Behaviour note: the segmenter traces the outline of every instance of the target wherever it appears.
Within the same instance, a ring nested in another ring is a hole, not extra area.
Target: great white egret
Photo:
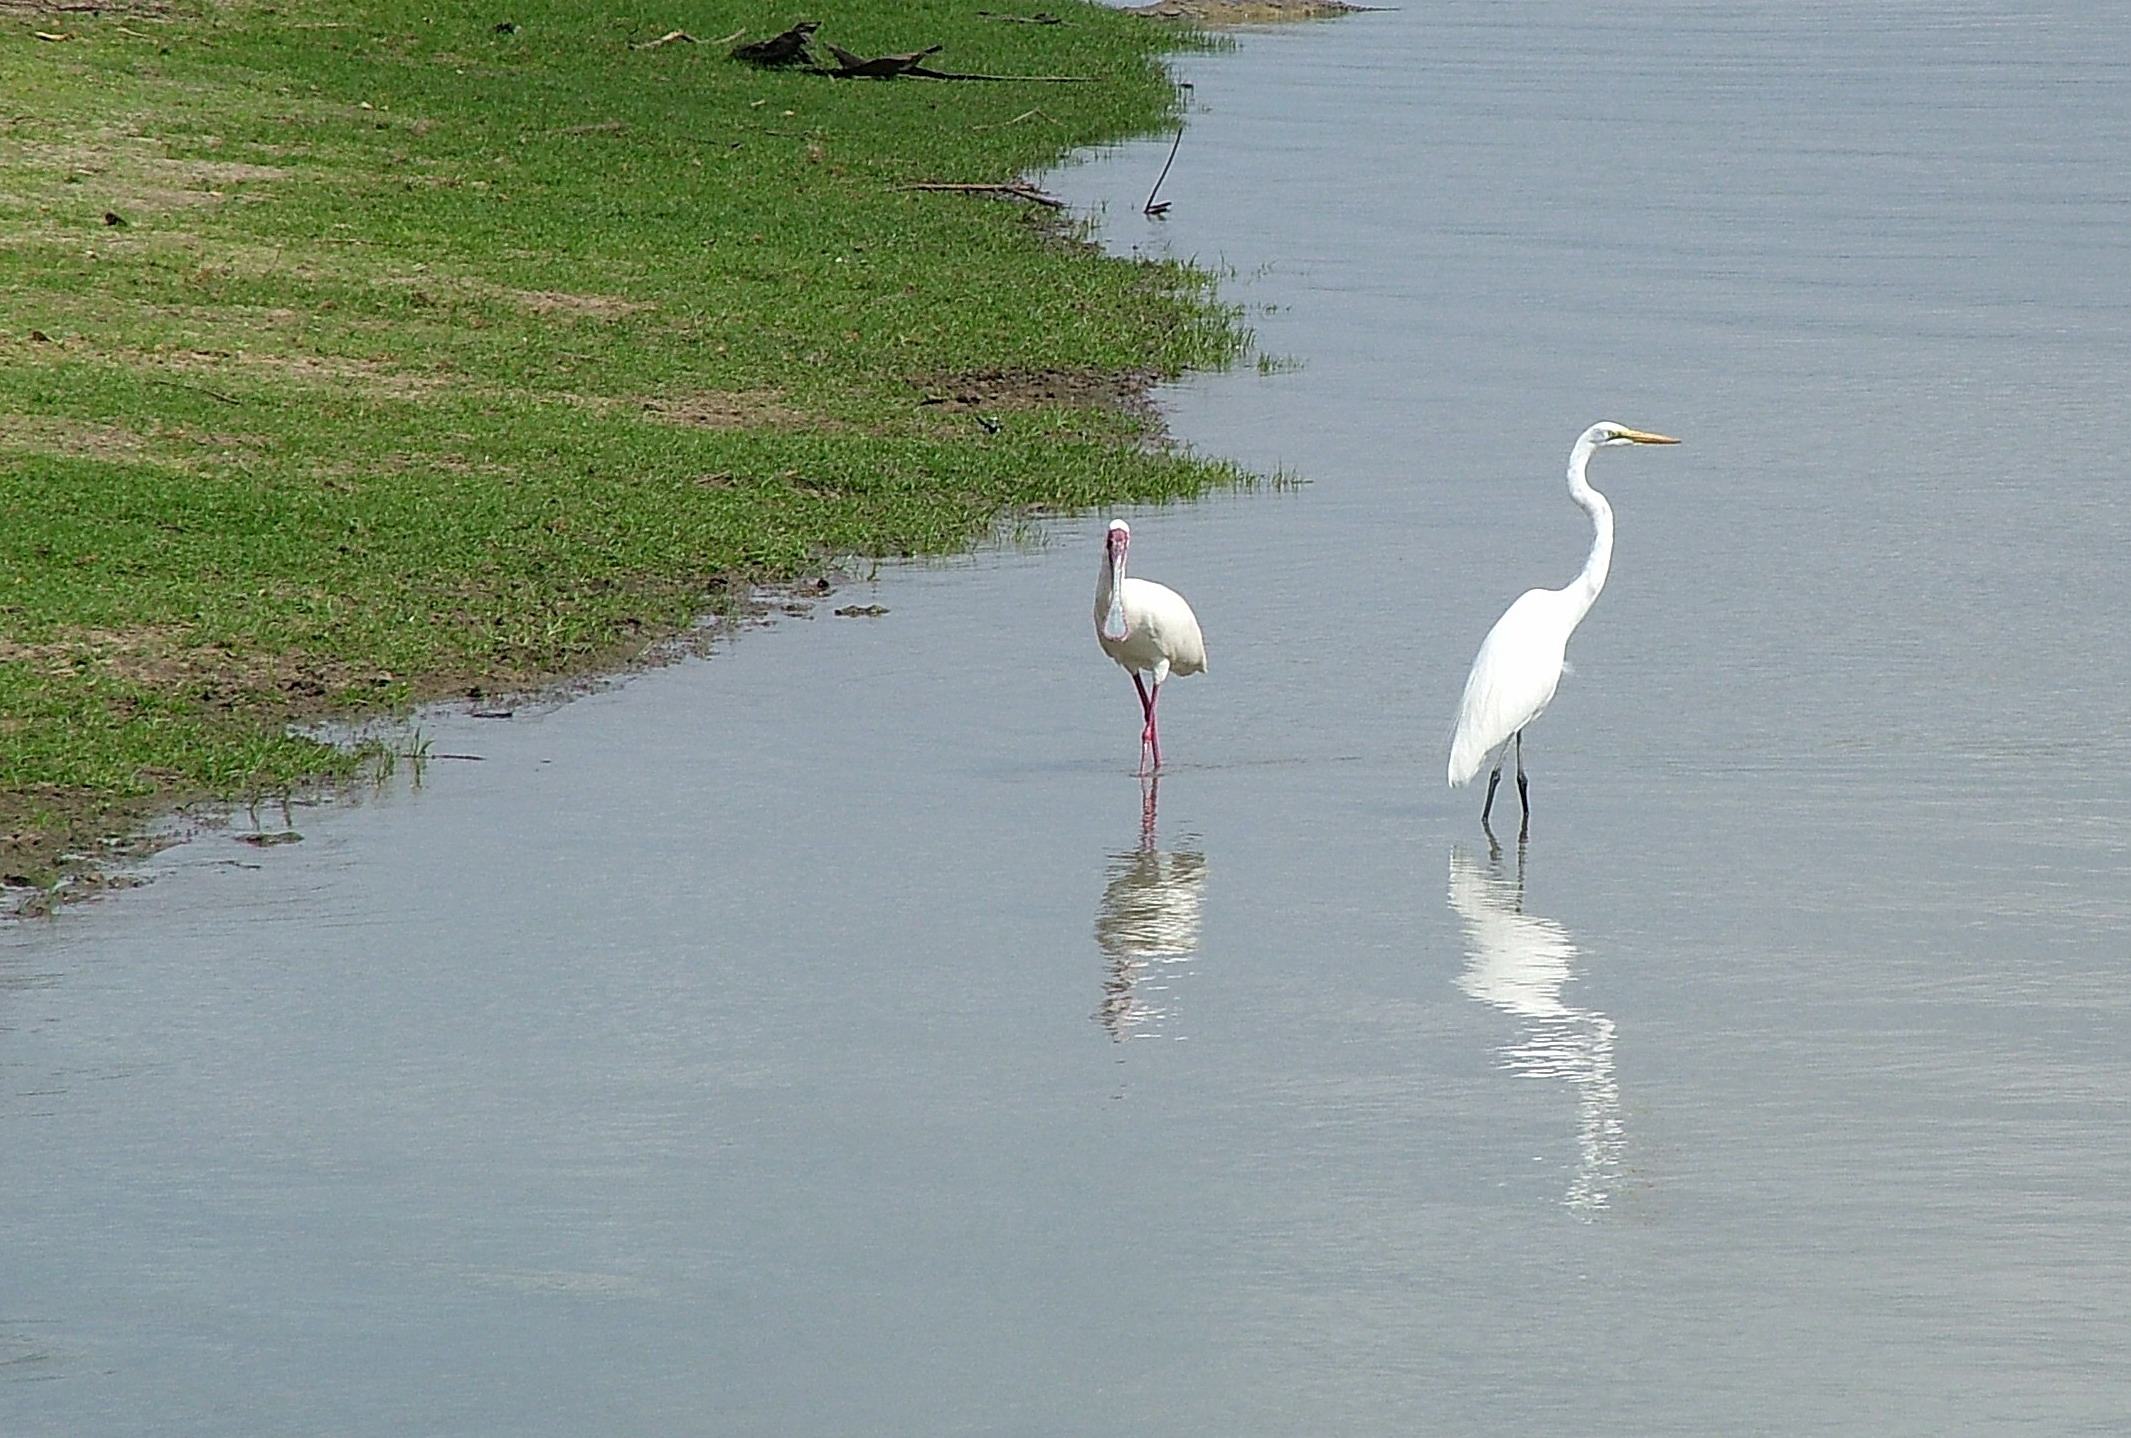
[[[1150,750],[1154,772],[1162,767],[1155,714],[1160,687],[1172,674],[1189,675],[1206,670],[1204,639],[1192,609],[1179,594],[1160,584],[1124,576],[1130,532],[1127,522],[1113,519],[1107,531],[1105,555],[1096,590],[1094,611],[1098,642],[1105,653],[1129,672],[1139,694],[1143,712],[1141,772],[1146,773]],[[1151,676],[1151,687],[1141,675]]]
[[[1563,590],[1531,589],[1514,601],[1485,637],[1469,674],[1460,703],[1446,773],[1453,788],[1469,782],[1492,754],[1494,761],[1482,814],[1483,828],[1488,822],[1507,747],[1516,748],[1516,776],[1525,832],[1529,824],[1528,787],[1521,754],[1521,731],[1548,708],[1565,665],[1566,644],[1606,583],[1613,549],[1614,526],[1611,506],[1586,480],[1587,463],[1597,448],[1636,444],[1676,444],[1678,440],[1604,421],[1587,429],[1573,445],[1566,474],[1572,499],[1592,517],[1595,541],[1579,576]]]

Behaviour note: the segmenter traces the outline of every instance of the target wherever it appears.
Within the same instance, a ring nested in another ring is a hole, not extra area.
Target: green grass
[[[904,189],[912,181],[1003,181],[1081,147],[1162,126],[1177,102],[1158,57],[1179,35],[1090,5],[1048,5],[1067,25],[1004,24],[963,5],[689,3],[620,14],[590,3],[217,5],[0,17],[0,847],[11,869],[46,872],[57,849],[175,793],[260,794],[361,761],[288,732],[292,717],[394,706],[459,687],[508,687],[606,662],[688,623],[734,584],[797,576],[834,555],[931,552],[964,546],[1017,505],[1086,506],[1181,497],[1236,478],[1228,468],[1152,447],[1129,409],[1035,398],[1049,376],[1069,394],[1234,359],[1242,337],[1200,273],[1104,257],[1020,203]],[[713,43],[633,47],[678,26],[708,42],[742,28],[758,39],[802,17],[862,54],[944,43],[950,70],[1096,77],[1091,84],[842,81],[746,68]]]

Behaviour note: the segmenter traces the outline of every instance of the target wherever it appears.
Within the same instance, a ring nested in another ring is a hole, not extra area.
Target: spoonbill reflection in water
[[[1613,548],[1614,524],[1610,503],[1585,479],[1588,461],[1597,448],[1636,444],[1671,445],[1678,440],[1602,421],[1586,430],[1573,445],[1566,473],[1571,497],[1594,521],[1594,541],[1582,571],[1570,585],[1560,590],[1532,589],[1515,600],[1485,637],[1471,669],[1460,701],[1447,771],[1452,788],[1470,782],[1491,754],[1495,759],[1481,816],[1486,829],[1507,748],[1516,749],[1516,778],[1523,815],[1520,838],[1529,836],[1528,786],[1521,756],[1522,731],[1548,708],[1565,667],[1565,645],[1607,582]]]
[[[1566,1080],[1576,1092],[1578,1114],[1578,1166],[1565,1200],[1568,1206],[1586,1213],[1605,1208],[1620,1174],[1625,1143],[1621,1099],[1614,1071],[1615,1024],[1605,1014],[1568,1005],[1563,996],[1578,950],[1559,923],[1523,913],[1523,855],[1513,884],[1494,866],[1484,867],[1461,846],[1451,849],[1448,901],[1465,925],[1468,965],[1456,982],[1469,995],[1517,1017],[1524,1027],[1524,1040],[1500,1050],[1506,1068],[1529,1077]]]
[[[1198,622],[1188,603],[1176,592],[1160,584],[1124,576],[1130,532],[1127,522],[1113,519],[1107,531],[1105,555],[1096,590],[1094,612],[1099,643],[1105,653],[1129,672],[1139,694],[1144,717],[1140,775],[1159,771],[1161,764],[1156,715],[1160,687],[1170,676],[1203,672],[1206,667],[1205,646]],[[1151,686],[1141,675],[1151,676]]]
[[[1199,941],[1206,862],[1204,854],[1190,848],[1166,853],[1157,847],[1155,828],[1159,779],[1146,780],[1138,849],[1113,856],[1093,932],[1107,964],[1102,1005],[1094,1016],[1116,1041],[1151,1036],[1163,1013],[1142,993],[1142,982],[1153,965],[1177,965],[1195,956]]]

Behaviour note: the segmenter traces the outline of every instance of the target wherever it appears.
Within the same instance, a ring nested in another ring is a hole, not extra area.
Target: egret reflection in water
[[[1520,845],[1516,879],[1505,878],[1498,863],[1482,864],[1461,845],[1451,849],[1448,899],[1466,927],[1467,966],[1456,982],[1468,994],[1514,1015],[1523,1025],[1523,1037],[1500,1051],[1507,1069],[1528,1077],[1567,1080],[1577,1097],[1579,1160],[1565,1200],[1570,1207],[1587,1212],[1605,1208],[1620,1174],[1624,1144],[1620,1096],[1614,1070],[1615,1024],[1606,1015],[1567,1004],[1563,996],[1579,952],[1560,923],[1523,912],[1523,851]]]
[[[1094,928],[1096,942],[1107,960],[1102,1003],[1094,1016],[1116,1041],[1158,1035],[1168,1011],[1159,1000],[1170,984],[1158,976],[1191,959],[1197,953],[1206,865],[1204,854],[1191,848],[1165,852],[1158,847],[1156,833],[1159,778],[1145,780],[1138,848],[1110,856],[1106,883]]]

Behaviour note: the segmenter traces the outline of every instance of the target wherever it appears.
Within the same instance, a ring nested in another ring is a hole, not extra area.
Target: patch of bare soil
[[[615,318],[655,308],[652,303],[626,300],[618,297],[549,291],[533,291],[506,289],[499,293],[527,313],[538,316],[561,314],[600,318]]]
[[[1124,8],[1124,13],[1153,18],[1189,20],[1209,27],[1290,22],[1330,18],[1376,8],[1383,8],[1344,3],[1340,0],[1158,0],[1154,3]]]
[[[153,382],[181,384],[218,398],[233,399],[215,388],[220,378],[269,378],[326,386],[344,386],[374,397],[403,399],[433,394],[450,388],[460,380],[450,373],[406,371],[380,359],[243,349],[102,347],[83,335],[33,333],[25,339],[0,333],[0,352],[31,361],[48,358],[92,359],[124,365],[145,373]],[[4,427],[16,423],[14,418],[0,419],[0,446],[6,443]],[[274,319],[276,311],[254,311],[254,318]]]
[[[125,218],[220,203],[241,185],[285,179],[290,172],[285,168],[232,161],[170,158],[150,152],[161,141],[108,126],[87,134],[53,142],[19,140],[9,146],[7,158],[16,188],[34,176],[54,186],[71,181],[77,192]]]
[[[188,471],[217,455],[227,461],[239,451],[263,451],[270,442],[257,435],[183,428],[160,429],[144,434],[123,427],[52,416],[0,415],[0,453],[51,455],[116,462],[147,462]]]
[[[348,386],[379,397],[407,398],[434,393],[451,385],[450,377],[402,371],[382,362],[340,356],[189,350],[148,353],[138,351],[114,357],[143,368],[157,368],[212,377],[215,373],[254,373],[315,384]]]
[[[1147,394],[1156,377],[1144,372],[1013,371],[998,370],[919,378],[910,381],[922,394],[919,404],[952,412],[1025,409],[1059,406],[1098,407],[1117,409],[1152,418],[1156,414]]]
[[[298,650],[243,654],[216,644],[198,645],[191,630],[181,627],[148,627],[126,631],[93,630],[63,635],[43,643],[26,644],[0,638],[0,661],[28,665],[50,674],[101,672],[131,683],[182,693],[210,706],[231,711],[268,709],[295,717],[322,711],[329,700],[353,691],[388,688],[397,682],[393,673],[317,657]]]
[[[629,300],[618,296],[513,288],[469,277],[424,273],[414,275],[402,274],[380,277],[377,283],[402,288],[411,288],[432,299],[449,295],[500,300],[527,314],[539,317],[563,316],[611,320],[656,309],[654,302]]]
[[[124,427],[50,416],[8,415],[0,415],[0,450],[108,460],[137,460],[151,451],[146,438]]]

